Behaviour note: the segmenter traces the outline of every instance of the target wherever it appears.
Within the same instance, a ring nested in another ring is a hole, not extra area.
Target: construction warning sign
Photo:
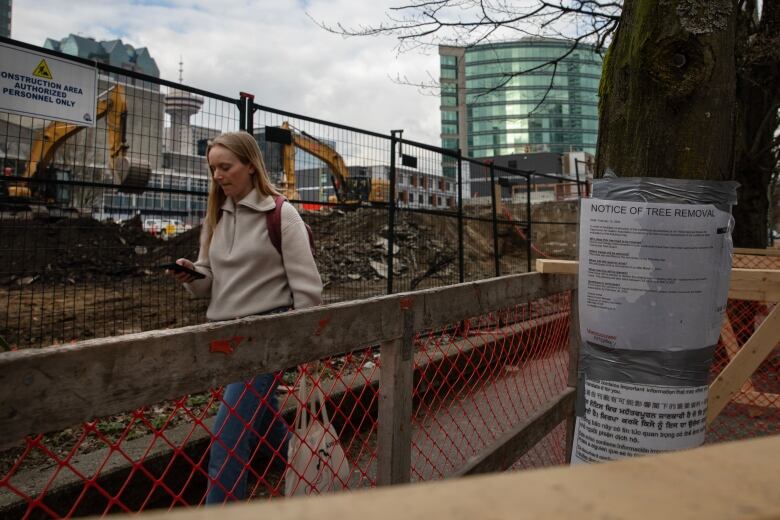
[[[0,74],[0,112],[13,113],[21,115],[71,123],[82,126],[94,126],[97,95],[97,75],[96,68],[6,44],[0,42],[0,60],[3,64]]]
[[[40,62],[34,71],[32,75],[42,78],[50,80],[54,79],[51,72],[44,58]]]

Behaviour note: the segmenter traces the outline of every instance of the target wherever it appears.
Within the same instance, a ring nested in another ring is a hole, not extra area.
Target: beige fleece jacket
[[[236,205],[229,197],[222,207],[222,216],[217,225],[208,251],[204,249],[205,229],[201,237],[201,247],[195,268],[207,277],[183,286],[196,297],[211,297],[206,316],[210,320],[224,320],[258,314],[283,306],[293,306],[298,309],[321,304],[322,282],[309,246],[308,235],[301,217],[291,204],[283,203],[281,219],[283,257],[279,255],[269,238],[265,212],[273,210],[275,206],[273,198],[253,190]]]

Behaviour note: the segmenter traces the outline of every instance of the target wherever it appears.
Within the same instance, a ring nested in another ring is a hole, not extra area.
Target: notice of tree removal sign
[[[629,202],[598,199],[583,199],[581,209],[579,278],[580,282],[579,303],[582,340],[609,347],[624,349],[659,350],[701,348],[717,343],[724,312],[730,277],[731,253],[729,235],[731,214],[710,205],[695,205]]]
[[[95,121],[97,78],[96,68],[78,63],[63,60],[56,57],[0,43],[0,110],[21,115],[65,122],[83,126],[94,126]]]
[[[713,347],[717,344],[728,294],[731,260],[731,214],[711,204],[649,203],[592,198],[581,201],[578,298],[582,356],[581,376],[572,463],[596,462],[700,446],[704,441],[708,392],[706,381]]]

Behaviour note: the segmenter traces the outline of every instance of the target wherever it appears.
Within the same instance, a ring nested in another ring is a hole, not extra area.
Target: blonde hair
[[[252,184],[259,193],[266,196],[274,196],[280,194],[270,181],[262,154],[257,142],[253,136],[244,131],[224,133],[209,142],[206,152],[207,161],[210,152],[214,147],[221,146],[233,153],[243,165],[251,165],[255,173],[252,177]],[[206,216],[204,225],[207,229],[205,248],[209,247],[214,230],[221,217],[221,208],[227,197],[217,183],[211,180],[209,192]]]

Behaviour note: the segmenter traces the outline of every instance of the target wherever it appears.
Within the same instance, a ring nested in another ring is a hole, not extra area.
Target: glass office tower
[[[442,147],[461,150],[464,155],[478,158],[539,151],[556,152],[582,151],[595,153],[598,124],[598,91],[603,59],[592,46],[580,44],[572,51],[572,41],[540,38],[528,38],[515,41],[465,47],[439,46],[440,59]],[[445,176],[453,173],[445,166]]]
[[[11,38],[12,16],[12,0],[0,0],[0,35],[7,38]]]

